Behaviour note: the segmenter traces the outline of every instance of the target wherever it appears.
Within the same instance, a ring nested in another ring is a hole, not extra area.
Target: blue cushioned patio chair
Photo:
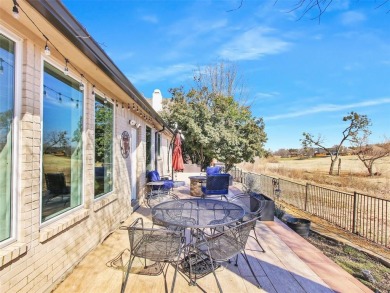
[[[216,174],[212,175],[208,175],[206,180],[206,184],[202,186],[202,193],[203,193],[202,197],[205,198],[206,196],[215,195],[220,195],[222,200],[223,196],[227,201],[227,196],[225,195],[228,195],[229,187],[230,174]]]
[[[158,186],[153,186],[153,189],[156,190],[160,189],[164,190],[169,191],[174,187],[174,183],[173,180],[162,180],[162,179],[159,174],[158,171],[154,170],[147,173],[147,178],[149,183],[150,182],[163,181],[164,183],[162,187]]]

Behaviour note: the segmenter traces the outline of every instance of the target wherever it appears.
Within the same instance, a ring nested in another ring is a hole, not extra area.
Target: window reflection
[[[15,43],[8,39],[4,35],[0,34],[0,242],[11,237],[12,225],[12,181],[12,141],[13,131],[12,127],[14,112],[14,95],[15,84],[14,79],[15,73],[14,69],[15,61]]]
[[[63,74],[60,70],[45,62],[44,67],[43,108],[43,157],[42,188],[42,222],[80,205],[82,201],[82,170],[83,166],[82,157],[83,94],[79,89],[79,82]]]
[[[151,163],[152,154],[151,145],[151,141],[152,137],[151,128],[147,126],[146,129],[146,169],[147,171],[151,171],[152,166]]]
[[[113,170],[112,162],[113,164],[113,105],[109,102],[96,95],[95,102],[95,173],[94,192],[95,198],[99,197],[107,193],[112,191],[113,186],[112,182]]]

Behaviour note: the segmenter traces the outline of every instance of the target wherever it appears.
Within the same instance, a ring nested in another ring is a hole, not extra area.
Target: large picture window
[[[146,169],[147,171],[151,171],[152,169],[152,132],[151,128],[147,126],[146,129]]]
[[[41,211],[42,223],[73,208],[81,205],[82,201],[83,156],[82,149],[83,103],[83,93],[79,88],[79,82],[66,75],[55,67],[45,62],[44,67],[43,104],[43,142],[42,151],[43,153]]]
[[[0,33],[0,242],[10,238],[12,233],[12,208],[14,203],[12,201],[12,146],[14,107],[15,85],[15,43]]]
[[[113,190],[113,164],[113,105],[109,102],[96,95],[95,100],[95,169],[94,192],[95,198],[99,197]]]

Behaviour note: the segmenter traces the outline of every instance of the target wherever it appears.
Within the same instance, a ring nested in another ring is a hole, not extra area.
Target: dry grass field
[[[346,192],[357,192],[382,198],[390,199],[390,157],[383,158],[378,160],[374,163],[374,172],[376,176],[369,176],[367,170],[362,162],[355,156],[341,156],[341,168],[340,176],[332,176],[328,175],[330,164],[330,157],[301,159],[299,158],[278,158],[274,157],[266,159],[262,158],[257,158],[254,164],[248,163],[243,163],[237,166],[245,171],[268,175],[292,180],[303,183],[307,182]],[[337,163],[334,170],[337,171]]]

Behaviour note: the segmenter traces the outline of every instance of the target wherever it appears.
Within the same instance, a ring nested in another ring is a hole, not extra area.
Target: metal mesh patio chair
[[[129,226],[121,226],[120,229],[128,231],[130,246],[130,257],[125,279],[122,284],[121,291],[123,293],[125,290],[131,267],[135,258],[135,257],[144,258],[146,264],[146,259],[157,262],[162,262],[170,264],[175,264],[175,272],[173,278],[171,289],[173,293],[175,284],[178,267],[182,250],[186,242],[184,234],[180,231],[175,231],[164,229],[144,228],[143,218],[138,218]]]
[[[259,288],[261,287],[249,262],[248,257],[245,252],[245,248],[250,232],[256,224],[257,218],[255,218],[248,221],[244,222],[232,227],[227,227],[224,231],[215,233],[210,235],[204,233],[202,242],[197,245],[197,249],[206,254],[213,260],[210,264],[220,292],[222,292],[222,289],[216,275],[214,262],[218,263],[230,260],[232,258],[241,254],[249,267],[251,272],[257,283]]]
[[[244,209],[245,213],[244,217],[242,218],[241,222],[249,221],[255,218],[257,219],[261,219],[261,213],[265,206],[265,202],[260,195],[254,196],[250,194],[246,193],[242,193],[234,196],[229,199],[229,202],[232,202],[240,206]],[[264,248],[262,246],[259,241],[256,230],[254,225],[253,229],[255,237],[251,235],[249,236],[255,239],[260,248],[265,252]],[[236,266],[237,264],[237,258],[236,260]]]
[[[48,193],[46,203],[48,202],[55,197],[60,196],[61,196],[62,200],[64,200],[64,196],[69,196],[70,192],[70,187],[66,185],[66,183],[64,173],[45,173],[46,189],[47,187]],[[69,197],[65,202],[69,201]]]

